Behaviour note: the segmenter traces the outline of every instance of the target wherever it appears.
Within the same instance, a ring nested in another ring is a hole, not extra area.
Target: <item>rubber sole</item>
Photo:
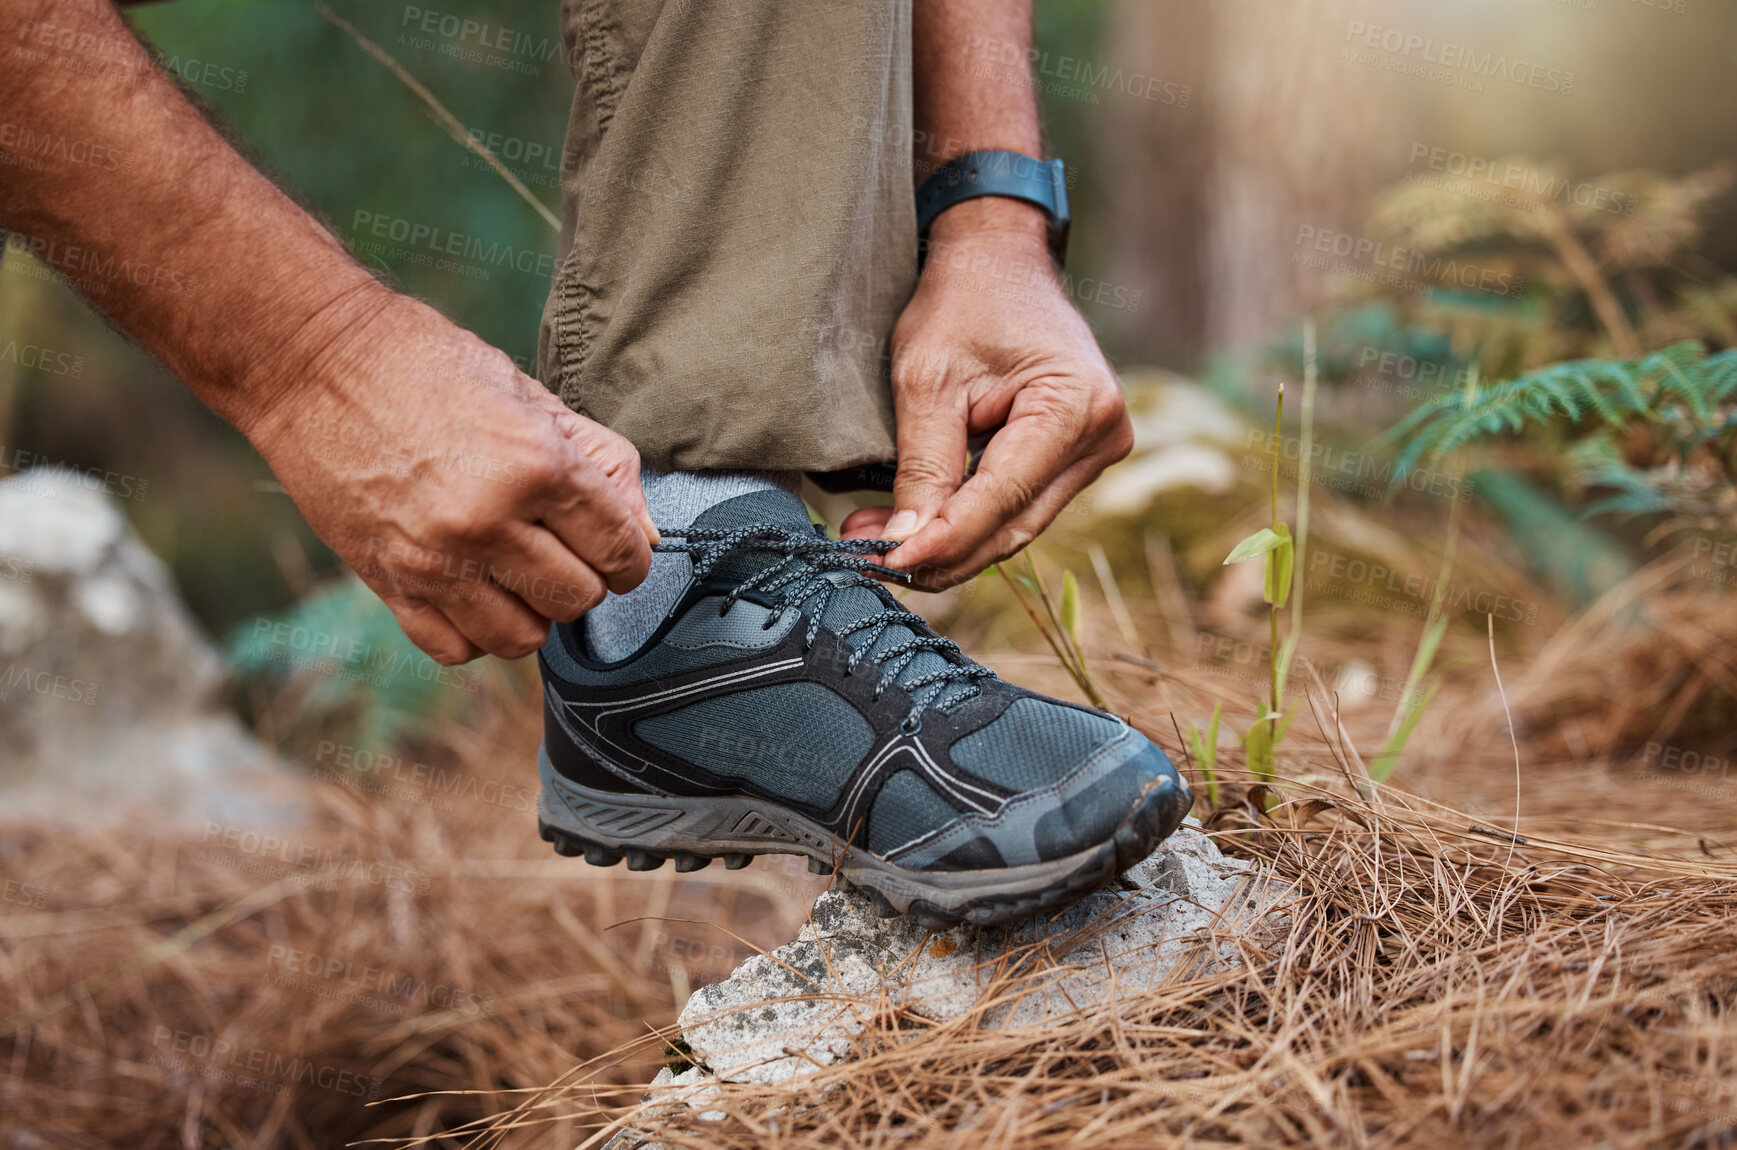
[[[906,869],[840,839],[799,813],[743,795],[700,799],[598,791],[583,787],[555,773],[544,754],[539,755],[543,789],[538,808],[540,834],[563,856],[582,857],[591,865],[610,866],[625,862],[629,870],[652,871],[670,860],[682,874],[700,869],[721,857],[728,869],[741,869],[759,854],[805,855],[814,874],[838,873],[842,883],[872,899],[883,918],[908,913],[927,928],[943,930],[965,923],[981,926],[999,925],[1033,914],[1062,909],[1105,885],[1146,856],[1180,825],[1191,803],[1186,788],[1168,777],[1134,803],[1109,840],[1063,858],[1025,866],[969,871],[919,871]]]

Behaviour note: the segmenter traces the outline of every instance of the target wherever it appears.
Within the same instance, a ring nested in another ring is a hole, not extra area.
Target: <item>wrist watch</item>
[[[997,196],[1030,202],[1044,210],[1049,219],[1049,247],[1058,269],[1064,266],[1070,220],[1066,189],[1066,171],[1062,159],[1043,161],[1013,151],[983,150],[964,153],[947,161],[925,180],[916,193],[920,253],[926,250],[929,230],[935,218],[943,211],[966,200],[982,196]]]
[[[1048,239],[1051,256],[1058,271],[1064,267],[1070,219],[1066,190],[1066,168],[1060,159],[1044,161],[1010,151],[984,150],[965,153],[942,164],[919,188],[916,195],[919,241],[919,265],[926,253],[929,229],[937,215],[956,204],[981,196],[998,196],[1031,202],[1045,211],[1049,221]],[[877,462],[838,471],[806,473],[822,490],[839,493],[867,490],[893,491],[897,463]],[[970,438],[965,476],[972,474],[993,431]]]

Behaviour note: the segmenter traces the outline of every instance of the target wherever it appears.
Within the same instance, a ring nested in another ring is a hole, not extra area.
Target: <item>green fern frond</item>
[[[1715,436],[1729,425],[1729,414],[1717,410],[1737,386],[1737,349],[1708,356],[1700,345],[1686,342],[1630,361],[1577,360],[1551,366],[1478,388],[1469,395],[1462,392],[1447,393],[1423,405],[1376,440],[1375,448],[1401,441],[1405,446],[1395,470],[1396,483],[1422,461],[1438,460],[1474,439],[1523,431],[1527,425],[1547,424],[1561,414],[1573,425],[1583,424],[1592,415],[1608,427],[1621,428],[1635,421],[1677,424],[1680,438]]]

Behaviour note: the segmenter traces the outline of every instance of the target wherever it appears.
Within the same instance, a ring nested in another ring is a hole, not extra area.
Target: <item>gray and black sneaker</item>
[[[721,856],[732,869],[765,852],[804,854],[819,874],[836,869],[889,915],[906,911],[931,927],[997,923],[1070,904],[1143,858],[1179,825],[1192,803],[1188,788],[1161,750],[1118,718],[1011,686],[967,658],[866,574],[891,543],[829,540],[811,524],[800,500],[779,490],[743,495],[716,506],[659,546],[688,553],[694,577],[681,600],[637,653],[611,664],[590,657],[581,626],[558,625],[540,654],[546,705],[539,825],[559,853],[645,871],[673,858],[678,871],[694,870]]]

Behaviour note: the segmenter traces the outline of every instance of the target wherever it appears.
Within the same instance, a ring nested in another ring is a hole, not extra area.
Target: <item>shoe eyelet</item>
[[[913,719],[908,717],[900,723],[899,729],[902,734],[909,736],[914,736],[922,730],[923,724],[921,718]]]

